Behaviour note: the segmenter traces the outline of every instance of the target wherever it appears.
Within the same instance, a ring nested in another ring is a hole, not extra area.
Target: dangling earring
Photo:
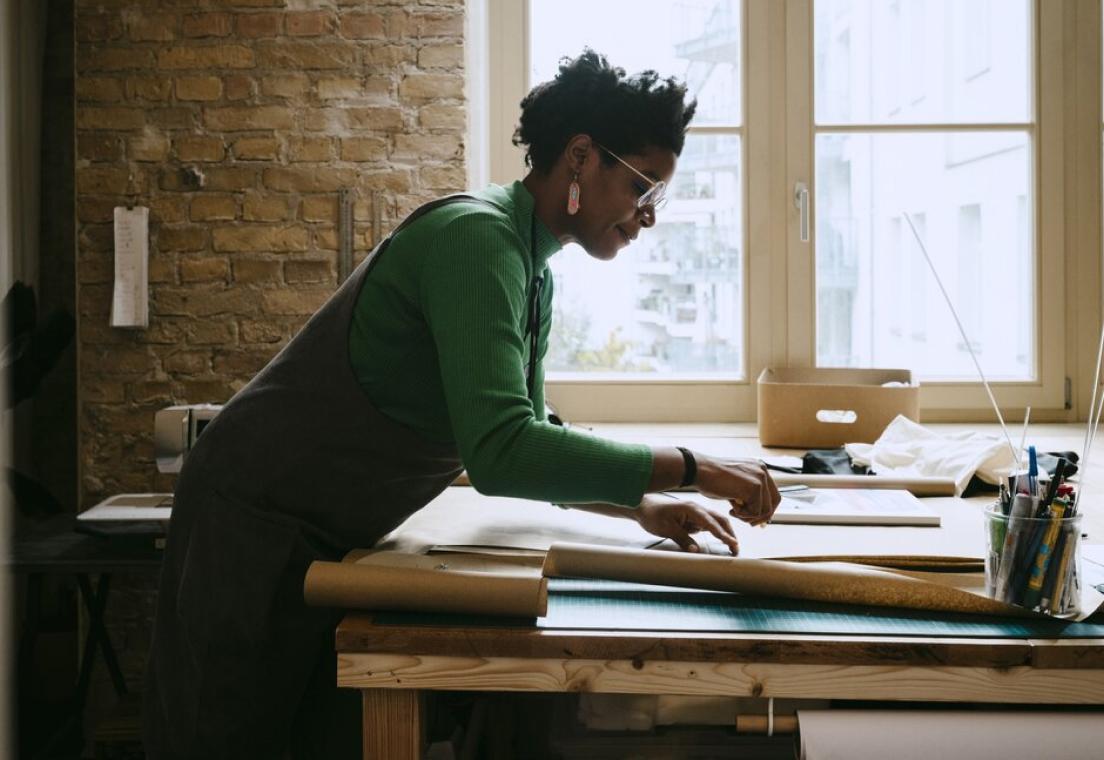
[[[578,182],[579,173],[575,172],[569,187],[567,206],[567,215],[574,215],[578,212],[580,205],[579,201],[580,197],[580,188]]]

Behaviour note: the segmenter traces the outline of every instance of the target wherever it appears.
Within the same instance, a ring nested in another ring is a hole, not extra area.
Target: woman
[[[545,420],[541,357],[547,345],[553,291],[546,261],[565,243],[577,242],[594,258],[609,260],[652,224],[673,173],[695,103],[685,103],[685,88],[648,71],[632,79],[589,50],[525,97],[515,143],[525,146],[530,171],[523,181],[429,204],[415,212],[361,265],[278,356],[232,399],[204,432],[180,474],[166,552],[147,684],[146,739],[149,757],[224,757],[335,756],[358,748],[320,744],[347,735],[333,726],[358,720],[356,695],[336,693],[332,641],[335,612],[303,607],[301,585],[308,563],[371,545],[440,493],[465,468],[478,491],[562,503],[637,519],[646,530],[695,551],[692,533],[706,529],[736,552],[737,543],[728,519],[691,502],[649,495],[684,484],[732,504],[732,514],[755,524],[769,519],[781,499],[761,465],[709,457],[685,449],[619,444],[554,425]]]

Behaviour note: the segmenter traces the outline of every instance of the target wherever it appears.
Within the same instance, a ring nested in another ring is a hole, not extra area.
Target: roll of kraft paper
[[[964,711],[848,710],[799,711],[798,716],[800,760],[932,760],[1009,760],[1013,758],[1098,758],[1104,743],[1104,722],[1098,713]]]
[[[564,543],[551,546],[544,565],[544,576],[600,579],[743,593],[760,596],[803,599],[822,602],[1003,615],[1037,616],[1027,611],[984,596],[984,580],[977,575],[891,571],[838,562],[794,563],[776,560],[759,560]],[[973,592],[948,584],[952,582],[980,584],[980,588]]]
[[[515,566],[503,566],[480,559],[469,560],[406,554],[397,551],[358,555],[354,560],[339,563],[316,561],[311,564],[304,581],[304,597],[308,605],[356,609],[505,616],[530,618],[544,616],[547,611],[547,582],[537,571]]]

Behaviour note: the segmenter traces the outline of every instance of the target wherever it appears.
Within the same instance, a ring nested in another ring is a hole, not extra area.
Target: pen
[[[1001,562],[996,587],[996,598],[1004,600],[1008,594],[1008,589],[1013,573],[1017,550],[1023,530],[1023,519],[1030,517],[1032,510],[1032,500],[1030,496],[1018,493],[1014,496],[1010,513],[1003,551],[1001,553]]]
[[[1052,505],[1052,516],[1043,533],[1042,540],[1032,566],[1024,597],[1023,605],[1032,610],[1039,604],[1048,567],[1051,561],[1063,515],[1067,506],[1064,499],[1060,499]]]
[[[1034,444],[1028,447],[1029,458],[1028,481],[1028,493],[1033,496],[1037,496],[1037,487],[1038,469],[1037,454]]]

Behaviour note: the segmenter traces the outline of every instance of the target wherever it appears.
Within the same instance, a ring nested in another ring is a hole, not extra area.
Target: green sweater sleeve
[[[640,502],[651,474],[651,452],[647,446],[622,444],[544,422],[543,408],[538,414],[527,395],[525,377],[528,348],[524,333],[528,298],[532,286],[528,247],[511,225],[492,212],[473,211],[447,222],[430,243],[420,276],[420,299],[423,313],[436,346],[445,398],[456,443],[472,484],[480,493],[562,502],[609,502],[633,507]],[[543,380],[543,370],[538,369],[538,382]]]

